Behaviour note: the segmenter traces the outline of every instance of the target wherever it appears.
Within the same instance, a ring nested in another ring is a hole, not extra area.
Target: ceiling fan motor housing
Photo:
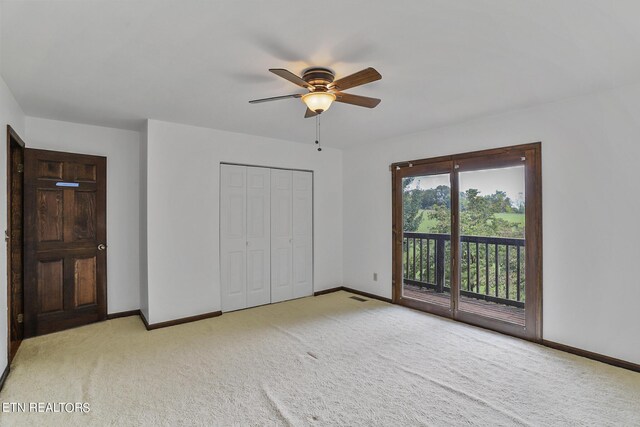
[[[305,70],[303,73],[302,79],[309,84],[314,86],[318,90],[328,90],[328,85],[334,81],[335,76],[333,71],[327,68],[317,67],[313,67]]]

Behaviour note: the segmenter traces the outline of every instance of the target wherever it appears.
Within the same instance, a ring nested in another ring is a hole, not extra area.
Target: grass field
[[[429,218],[429,214],[430,210],[421,210],[420,212],[424,212],[422,221],[417,231],[419,232],[426,233],[433,232],[433,228],[436,224],[435,220]],[[524,225],[525,221],[525,215],[518,213],[498,213],[493,215],[497,218],[503,219],[510,222]]]
[[[436,225],[437,221],[429,218],[429,214],[430,210],[420,210],[423,214],[422,222],[419,226],[417,231],[420,232],[424,233],[428,233],[433,231],[432,228]]]
[[[517,213],[498,213],[493,216],[497,218],[503,219],[509,222],[516,223],[524,225],[525,223],[525,214]]]

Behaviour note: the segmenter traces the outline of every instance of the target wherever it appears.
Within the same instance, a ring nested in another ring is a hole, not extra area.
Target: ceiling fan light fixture
[[[332,103],[332,102],[336,100],[336,95],[332,93],[328,92],[311,92],[306,94],[301,97],[302,100],[310,110],[315,112],[319,114],[329,109]]]

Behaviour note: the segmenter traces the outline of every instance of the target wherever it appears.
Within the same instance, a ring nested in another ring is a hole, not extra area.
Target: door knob
[[[100,251],[104,251],[107,247],[106,245],[101,243],[101,244],[98,245],[97,249]]]

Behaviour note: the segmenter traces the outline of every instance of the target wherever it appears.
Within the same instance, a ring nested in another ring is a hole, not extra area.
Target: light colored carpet
[[[576,425],[619,426],[640,425],[640,375],[491,332],[373,300],[362,302],[350,299],[347,292],[341,292],[230,313],[218,318],[147,332],[137,316],[113,320],[24,341],[0,398],[1,402],[89,402],[92,410],[87,414],[0,414],[1,425],[319,425],[434,425],[541,425]]]

